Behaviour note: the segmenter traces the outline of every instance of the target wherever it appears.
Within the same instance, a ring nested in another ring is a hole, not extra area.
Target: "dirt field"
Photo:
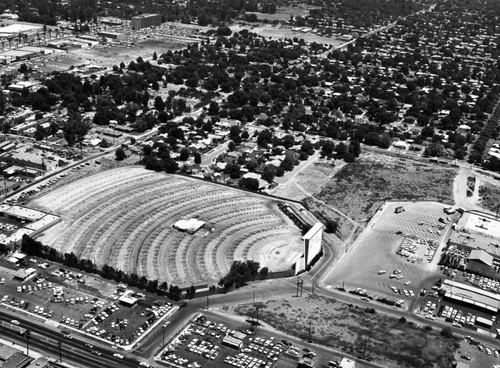
[[[259,309],[259,318],[273,327],[294,336],[307,340],[309,333],[309,325],[311,325],[311,339],[315,342],[338,349],[359,357],[363,357],[366,338],[366,349],[365,358],[389,368],[434,366],[446,367],[446,362],[453,357],[457,343],[455,339],[445,339],[436,331],[427,331],[423,327],[408,323],[402,323],[393,317],[377,313],[368,313],[360,308],[348,305],[325,297],[315,296],[310,296],[303,298],[295,298],[272,300],[262,303]],[[253,304],[245,304],[235,307],[236,314],[253,316],[255,309]]]
[[[261,13],[257,12],[246,12],[246,14],[256,14],[259,19],[263,19],[273,21],[277,20],[278,21],[283,21],[285,22],[290,20],[290,16],[300,16],[304,17],[309,14],[309,10],[315,8],[315,7],[304,4],[298,4],[297,6],[291,7],[279,7],[276,9],[276,13],[272,14]]]
[[[315,197],[334,207],[339,209],[358,223],[367,222],[385,200],[433,200],[444,203],[453,203],[453,180],[456,174],[456,170],[439,167],[388,156],[366,153],[361,156],[359,160],[354,163],[346,165],[336,174],[332,180],[318,190]]]
[[[321,36],[310,32],[297,32],[292,30],[292,27],[278,24],[279,25],[274,25],[262,23],[252,23],[240,22],[230,27],[233,32],[238,32],[243,29],[247,29],[252,32],[260,35],[266,37],[281,39],[286,38],[292,38],[296,37],[310,43],[314,42],[334,46],[334,47],[340,45],[345,42],[332,37]]]
[[[107,264],[126,272],[183,286],[217,282],[222,275],[226,274],[233,260],[253,259],[273,271],[285,270],[292,265],[293,259],[302,249],[301,232],[277,207],[276,202],[242,192],[184,177],[160,174],[137,167],[125,167],[99,172],[99,165],[84,165],[83,170],[97,173],[54,187],[51,191],[43,192],[28,205],[35,208],[46,208],[62,216],[62,221],[41,234],[38,239],[62,252],[73,252],[79,257],[90,259],[100,265]],[[195,218],[206,222],[205,227],[194,234],[185,233],[171,228],[177,220]]]
[[[144,60],[152,58],[154,52],[156,52],[158,56],[169,50],[173,50],[180,49],[186,46],[188,42],[183,42],[179,40],[169,39],[153,39],[155,40],[142,41],[136,46],[125,47],[115,46],[111,46],[103,48],[94,48],[82,49],[72,52],[73,55],[81,60],[90,61],[95,64],[110,67],[114,65],[118,65],[123,61],[127,66],[131,59],[135,61],[138,57],[142,57]]]

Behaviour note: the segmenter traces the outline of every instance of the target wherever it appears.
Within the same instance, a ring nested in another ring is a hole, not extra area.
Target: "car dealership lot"
[[[285,340],[272,335],[273,334],[260,328],[254,331],[248,322],[228,320],[217,316],[200,314],[193,318],[170,338],[165,349],[157,356],[157,360],[188,367],[219,367],[228,366],[253,368],[252,367],[268,368],[276,366],[290,366],[291,361],[295,366],[304,353],[314,359],[316,353],[310,351],[305,351]]]
[[[132,345],[134,341],[151,330],[158,323],[168,323],[168,317],[178,309],[170,303],[153,296],[140,293],[132,293],[140,296],[138,303],[132,307],[124,306],[117,300],[120,294],[115,283],[115,294],[106,289],[107,295],[103,295],[94,288],[87,286],[85,280],[89,281],[86,276],[55,265],[50,262],[30,259],[30,266],[37,269],[36,275],[24,281],[15,278],[16,270],[0,268],[0,302],[3,307],[15,311],[21,315],[40,320],[52,320],[65,334],[66,338],[71,338],[71,333],[80,333],[97,338],[102,342],[120,346]]]

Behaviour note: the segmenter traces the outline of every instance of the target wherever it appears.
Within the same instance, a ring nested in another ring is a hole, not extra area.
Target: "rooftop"
[[[485,251],[492,255],[496,258],[500,258],[500,221],[491,215],[469,212],[465,212],[457,224],[455,231],[451,234],[449,242],[453,244],[465,246],[476,249],[480,249]]]

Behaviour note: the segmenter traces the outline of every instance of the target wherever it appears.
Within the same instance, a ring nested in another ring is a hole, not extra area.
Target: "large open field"
[[[458,345],[457,340],[453,338],[446,339],[435,331],[431,331],[415,324],[399,322],[396,318],[380,313],[370,313],[361,308],[343,303],[329,298],[317,296],[309,296],[305,298],[290,298],[286,300],[270,300],[264,303],[260,303],[259,314],[259,319],[282,331],[305,340],[309,339],[309,330],[311,330],[311,340],[320,344],[333,347],[355,356],[367,359],[388,368],[417,367],[447,367],[448,360],[453,359],[453,355]],[[253,304],[239,305],[235,310],[238,314],[253,316],[255,309]]]
[[[127,272],[183,286],[217,282],[222,275],[226,274],[233,260],[253,259],[274,272],[290,268],[294,258],[302,249],[301,232],[279,209],[275,201],[229,188],[179,176],[160,174],[137,167],[123,167],[97,173],[57,187],[31,202],[30,207],[48,209],[62,216],[62,221],[41,234],[38,239],[64,253],[74,252],[78,257],[89,259],[101,266],[106,264]],[[197,218],[208,223],[194,235],[178,231],[171,226],[179,219]]]
[[[368,153],[363,155],[356,162],[346,165],[340,170],[335,175],[328,183],[319,188],[314,197],[338,209],[356,221],[365,222],[369,220],[385,200],[432,200],[444,203],[453,203],[453,180],[456,174],[456,170],[384,155],[376,155]]]

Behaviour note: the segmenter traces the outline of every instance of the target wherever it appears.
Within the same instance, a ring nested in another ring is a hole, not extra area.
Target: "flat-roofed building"
[[[235,349],[239,349],[243,345],[243,341],[234,337],[228,335],[223,338],[222,343],[224,345],[231,347]]]
[[[25,167],[29,167],[41,170],[46,170],[46,165],[43,157],[38,155],[27,152],[14,152],[12,153],[8,153],[0,159],[10,165],[15,165]]]
[[[183,220],[179,220],[172,226],[176,229],[180,231],[186,232],[190,234],[194,234],[196,232],[202,227],[205,225],[205,222],[192,218],[187,220],[181,219]]]
[[[340,363],[339,367],[342,368],[355,368],[356,365],[354,360],[346,358],[343,358]]]
[[[443,299],[454,301],[452,302],[470,307],[492,314],[498,313],[500,302],[500,295],[473,286],[450,280],[445,280],[442,285],[440,293],[444,293]]]
[[[144,15],[136,16],[132,17],[131,22],[131,27],[133,30],[137,30],[154,26],[158,26],[161,25],[162,21],[162,16],[159,14],[142,14]]]
[[[35,34],[43,31],[43,27],[38,25],[32,24],[24,24],[14,23],[7,26],[0,27],[0,37],[18,36],[20,34],[29,34],[27,35]]]

